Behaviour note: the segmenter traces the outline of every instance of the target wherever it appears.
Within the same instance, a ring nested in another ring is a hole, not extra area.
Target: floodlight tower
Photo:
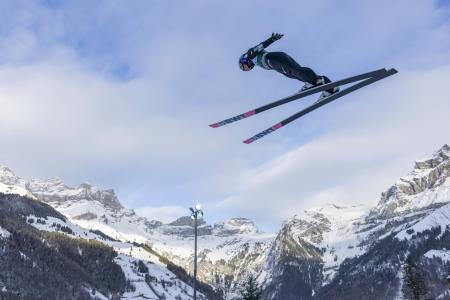
[[[194,300],[198,299],[197,298],[196,295],[196,291],[197,271],[197,232],[198,218],[202,218],[203,216],[203,211],[201,210],[201,206],[202,205],[198,204],[194,208],[190,208],[191,213],[191,217],[194,221],[194,280],[193,284],[194,292]]]

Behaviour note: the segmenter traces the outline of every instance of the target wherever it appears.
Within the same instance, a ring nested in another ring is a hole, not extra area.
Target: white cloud
[[[189,211],[185,207],[175,206],[164,206],[162,207],[148,207],[136,208],[134,209],[138,215],[145,217],[149,220],[156,220],[160,221],[164,223],[169,223],[179,218],[179,217],[189,215]]]
[[[84,5],[75,0],[55,8],[11,2],[1,4],[0,15],[3,21],[0,44],[0,162],[26,177],[51,177],[57,174],[75,185],[86,180],[116,189],[124,204],[139,207],[150,202],[150,206],[187,206],[199,198],[204,203],[207,215],[216,220],[235,215],[250,216],[275,223],[305,207],[327,201],[347,201],[376,202],[379,193],[410,168],[413,159],[427,154],[448,140],[445,80],[448,76],[449,27],[444,12],[447,8],[436,9],[431,2],[404,1],[333,3],[328,1],[268,3],[188,2],[175,5],[145,2],[120,6],[112,2]],[[279,31],[287,35],[271,49],[286,51],[302,63],[336,78],[381,67],[398,67],[400,73],[315,112],[250,146],[243,145],[241,141],[298,110],[307,102],[293,103],[223,128],[212,130],[207,124],[258,106],[296,90],[300,85],[273,72],[258,71],[246,73],[238,71],[236,60],[240,53],[261,40],[273,31]]]

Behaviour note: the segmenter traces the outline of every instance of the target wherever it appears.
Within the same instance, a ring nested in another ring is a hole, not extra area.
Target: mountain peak
[[[414,174],[423,170],[428,170],[436,167],[440,164],[444,162],[449,160],[450,156],[450,146],[446,144],[443,146],[437,151],[433,154],[431,158],[422,159],[415,162],[415,167],[412,173]]]
[[[438,151],[438,152],[447,153],[445,154],[450,154],[450,146],[448,144],[444,144]]]
[[[232,218],[224,222],[219,222],[214,225],[214,233],[219,236],[228,236],[238,234],[243,234],[258,233],[259,231],[255,224],[252,220],[245,218],[239,217],[237,218]]]
[[[66,185],[60,177],[54,177],[50,179],[43,180],[39,179],[32,179],[27,181],[15,175],[8,167],[0,166],[0,183],[10,186],[16,186],[17,188],[26,189],[39,200],[43,202],[47,202],[64,203],[68,201],[77,202],[86,200],[87,201],[97,201],[107,208],[115,210],[123,208],[113,190],[111,189],[102,190],[86,182],[80,184],[78,188],[73,188]]]
[[[308,220],[311,218],[317,218],[318,215],[328,218],[332,221],[337,221],[342,220],[349,221],[361,217],[364,213],[368,211],[369,207],[365,205],[361,204],[343,204],[339,205],[332,203],[325,203],[324,205],[313,207],[307,210],[305,210],[303,214],[297,215],[296,214],[295,218],[302,218]]]
[[[92,185],[91,184],[87,182],[84,182],[80,184],[78,188],[81,189],[91,189],[92,187]]]
[[[0,182],[1,182],[8,185],[12,185],[17,184],[20,180],[20,178],[15,175],[8,167],[4,166],[0,166]]]
[[[182,216],[176,220],[166,225],[171,226],[185,226],[194,227],[195,225],[194,220],[189,216]],[[198,226],[200,226],[206,224],[206,223],[203,219],[199,219],[197,222]]]
[[[449,202],[450,186],[450,147],[446,144],[428,158],[416,161],[414,169],[410,174],[399,179],[396,184],[391,187],[381,195],[381,199],[376,208],[371,211],[371,216],[390,217],[404,212],[424,209],[433,205],[440,205]],[[433,189],[433,193],[429,192]]]

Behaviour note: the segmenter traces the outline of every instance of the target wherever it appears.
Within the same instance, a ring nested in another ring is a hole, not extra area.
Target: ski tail
[[[255,110],[252,110],[247,112],[231,118],[212,124],[209,125],[210,127],[215,128],[223,126],[236,121],[249,117],[257,113]]]
[[[257,140],[274,131],[284,126],[282,123],[277,123],[277,124],[267,129],[252,137],[244,141],[242,143],[249,144]]]

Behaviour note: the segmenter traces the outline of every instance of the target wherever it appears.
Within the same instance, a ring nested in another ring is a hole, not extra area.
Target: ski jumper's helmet
[[[252,69],[254,66],[254,65],[253,61],[249,58],[247,54],[243,54],[239,59],[239,65],[240,69],[244,71],[248,71]]]

